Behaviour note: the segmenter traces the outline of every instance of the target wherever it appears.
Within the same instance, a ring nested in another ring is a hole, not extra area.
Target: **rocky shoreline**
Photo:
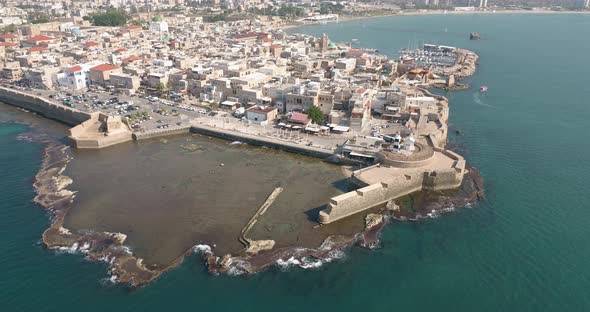
[[[49,140],[43,140],[44,148],[42,165],[34,180],[33,186],[38,195],[32,201],[48,210],[51,215],[51,226],[45,230],[42,236],[43,242],[47,248],[76,253],[85,254],[88,260],[107,262],[109,266],[110,280],[136,286],[142,285],[156,278],[164,270],[150,270],[142,263],[142,259],[135,257],[124,244],[127,235],[121,233],[95,232],[74,233],[63,227],[64,218],[68,212],[75,197],[75,192],[66,188],[73,182],[70,178],[62,174],[71,158],[68,153],[69,147]]]

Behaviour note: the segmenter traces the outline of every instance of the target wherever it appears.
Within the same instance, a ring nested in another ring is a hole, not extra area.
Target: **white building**
[[[61,73],[57,74],[57,82],[59,86],[69,89],[73,90],[77,90],[86,88],[89,84],[89,80],[88,73],[91,68],[99,65],[105,63],[100,61],[96,61],[87,63],[75,65],[66,69]]]
[[[150,25],[150,31],[155,32],[168,32],[168,23],[164,21],[152,21]]]
[[[277,118],[278,111],[276,107],[253,106],[246,111],[246,116],[249,121],[256,124],[265,125]]]
[[[401,144],[401,148],[408,151],[414,151],[415,149],[415,139],[410,133],[410,135],[404,138]]]
[[[424,108],[431,107],[436,105],[436,100],[432,97],[427,97],[421,96],[423,97],[406,97],[405,102],[406,107],[415,107]]]

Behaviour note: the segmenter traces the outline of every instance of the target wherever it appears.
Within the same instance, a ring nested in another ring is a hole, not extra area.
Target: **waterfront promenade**
[[[181,123],[167,128],[156,128],[137,130],[127,136],[117,133],[117,139],[103,135],[97,131],[100,127],[97,112],[87,111],[83,108],[79,109],[68,107],[47,98],[49,91],[41,91],[42,96],[23,91],[0,87],[0,100],[5,103],[38,113],[49,118],[65,123],[73,127],[73,135],[69,135],[73,146],[81,148],[100,148],[132,140],[140,140],[158,138],[192,132],[233,141],[238,141],[255,145],[278,149],[324,159],[333,155],[336,145],[342,143],[349,135],[336,134],[329,136],[308,135],[292,131],[287,131],[275,128],[271,125],[264,126],[253,124],[245,123],[224,113],[220,116],[210,116],[206,114],[183,111],[169,121]],[[141,103],[142,107],[153,110],[161,105],[147,102]],[[99,140],[112,140],[107,144],[100,144],[95,142]],[[96,130],[94,134],[88,132],[90,128]],[[141,99],[132,97],[136,101]],[[78,140],[81,144],[76,144]]]

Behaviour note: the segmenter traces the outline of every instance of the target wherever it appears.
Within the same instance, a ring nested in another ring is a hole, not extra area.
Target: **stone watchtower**
[[[321,52],[325,52],[328,50],[329,46],[329,39],[325,33],[323,33],[321,38],[319,41],[319,48]]]

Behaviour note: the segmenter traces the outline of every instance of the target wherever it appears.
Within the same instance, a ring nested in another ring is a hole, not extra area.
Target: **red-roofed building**
[[[306,114],[297,112],[292,112],[288,118],[288,121],[291,123],[300,124],[304,126],[307,126],[310,122],[310,120]]]
[[[114,65],[108,64],[102,64],[97,66],[90,68],[89,73],[89,79],[91,84],[99,85],[105,87],[108,83],[110,78],[110,74],[115,73],[122,73],[122,68]]]
[[[83,70],[83,69],[80,65],[76,65],[74,66],[73,66],[65,70],[68,73],[73,73],[78,72]]]
[[[133,34],[141,32],[143,30],[141,26],[133,25],[125,28],[124,31],[128,32],[130,35]]]
[[[66,88],[75,90],[82,89],[86,88],[89,84],[89,73],[90,69],[101,63],[99,62],[93,62],[89,63],[84,63],[75,65],[65,69],[62,73],[57,74],[57,81],[59,85]]]
[[[15,35],[8,33],[4,33],[6,34],[0,34],[0,42],[17,42],[19,37]]]
[[[280,56],[283,51],[283,46],[281,45],[275,44],[270,46],[270,53],[273,57],[277,58],[280,57]]]
[[[116,53],[120,53],[128,51],[127,49],[123,48],[119,48],[114,51]]]
[[[134,62],[137,61],[142,60],[142,58],[136,55],[134,55],[121,59],[123,66]]]
[[[95,47],[99,45],[96,42],[92,41],[88,41],[84,43],[84,46],[87,47]]]
[[[367,53],[361,50],[355,49],[349,49],[349,50],[345,52],[345,56],[351,58],[357,58],[361,57]]]
[[[269,107],[253,106],[246,111],[246,116],[248,120],[256,124],[264,125],[271,121],[275,120],[277,116],[278,112],[277,108],[273,107]]]
[[[24,47],[31,47],[40,45],[45,46],[47,46],[51,44],[55,44],[60,42],[60,38],[55,38],[43,35],[37,35],[22,41],[23,48]]]
[[[32,54],[40,54],[49,50],[47,47],[41,46],[34,46],[30,48],[29,51]]]
[[[7,42],[0,42],[0,47],[4,47],[6,48],[10,47],[14,47],[18,45],[17,43]]]

